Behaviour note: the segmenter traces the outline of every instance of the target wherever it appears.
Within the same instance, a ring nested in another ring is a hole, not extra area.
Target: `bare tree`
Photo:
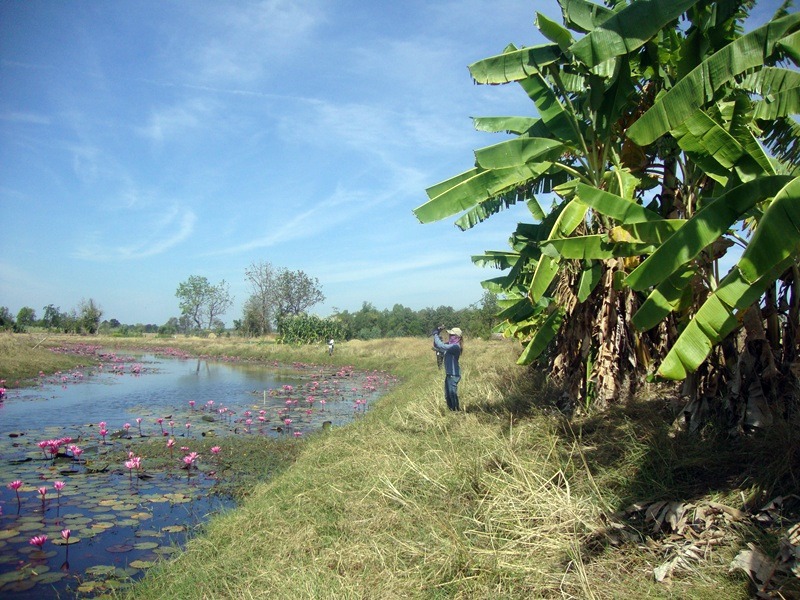
[[[248,331],[258,335],[263,335],[272,332],[273,301],[272,297],[275,271],[271,263],[264,261],[252,264],[245,271],[245,276],[251,287],[251,296],[245,304],[245,319]]]

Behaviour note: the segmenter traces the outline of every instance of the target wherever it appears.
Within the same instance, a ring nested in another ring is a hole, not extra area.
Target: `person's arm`
[[[440,351],[445,352],[458,344],[450,344],[442,342],[439,336],[438,330],[434,335],[433,339],[434,341],[434,347]]]

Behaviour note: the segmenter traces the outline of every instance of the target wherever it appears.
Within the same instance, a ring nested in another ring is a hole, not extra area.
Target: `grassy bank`
[[[462,414],[444,410],[441,379],[426,340],[394,340],[343,344],[336,359],[371,368],[380,365],[399,373],[403,383],[351,426],[307,439],[295,463],[275,478],[257,486],[239,509],[213,520],[175,561],[153,568],[128,596],[138,598],[748,598],[748,581],[741,572],[729,572],[730,561],[748,540],[769,546],[771,539],[749,523],[719,520],[701,559],[677,560],[685,549],[669,532],[655,534],[645,515],[637,530],[636,513],[625,515],[622,509],[637,500],[646,505],[662,498],[694,505],[742,506],[741,493],[757,494],[753,480],[731,480],[747,468],[735,463],[752,453],[748,448],[728,449],[719,441],[677,439],[669,435],[668,420],[657,402],[631,405],[602,417],[589,417],[569,423],[547,408],[548,390],[543,377],[516,368],[514,348],[504,343],[471,341],[463,358]],[[664,583],[654,581],[659,568]]]
[[[0,379],[6,379],[6,387],[18,387],[30,384],[35,381],[40,372],[50,374],[60,371],[67,371],[76,367],[92,364],[96,362],[89,357],[58,353],[53,352],[52,348],[58,344],[59,338],[45,334],[39,335],[0,333]],[[73,341],[82,339],[72,337]]]
[[[515,348],[507,343],[469,340],[462,361],[464,378],[460,388],[464,411],[455,415],[445,410],[441,375],[427,340],[405,339],[340,344],[332,358],[320,347],[286,347],[263,342],[186,340],[152,341],[198,354],[267,361],[350,364],[367,369],[388,369],[402,382],[352,425],[307,437],[274,465],[269,456],[243,457],[237,468],[253,465],[250,492],[237,509],[213,519],[175,560],[156,567],[128,593],[128,598],[583,598],[750,598],[750,584],[741,570],[730,571],[731,560],[750,543],[772,557],[792,520],[789,494],[797,490],[798,448],[796,426],[776,428],[770,437],[732,440],[712,434],[690,437],[672,432],[667,401],[655,389],[645,390],[647,397],[604,412],[567,421],[549,406],[554,395],[542,374],[515,367]],[[785,520],[770,524],[758,509],[780,495],[787,504],[774,510]],[[141,341],[102,340],[103,345],[141,345]],[[785,586],[785,598],[798,591]]]

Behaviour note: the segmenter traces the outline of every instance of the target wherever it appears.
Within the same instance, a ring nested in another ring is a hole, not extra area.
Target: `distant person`
[[[332,337],[328,342],[328,351],[330,357],[333,353],[334,349],[334,340]]]
[[[457,389],[461,376],[459,362],[459,358],[463,351],[463,335],[461,329],[457,327],[446,331],[449,336],[447,344],[441,340],[440,335],[443,328],[440,327],[435,330],[433,337],[434,347],[443,353],[444,357],[445,378],[444,389],[446,403],[448,408],[452,411],[460,411]]]

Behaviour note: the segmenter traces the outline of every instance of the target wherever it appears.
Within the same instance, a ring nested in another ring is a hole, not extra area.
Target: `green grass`
[[[470,340],[462,360],[461,414],[447,412],[442,393],[442,373],[437,370],[429,340],[403,339],[340,344],[333,358],[327,358],[323,347],[290,347],[235,341],[169,341],[195,353],[269,361],[337,362],[367,369],[385,368],[399,376],[400,384],[371,407],[365,417],[345,427],[309,436],[297,444],[244,446],[226,464],[242,502],[236,509],[212,519],[179,556],[150,570],[144,579],[122,594],[131,599],[366,598],[596,598],[749,598],[751,593],[745,576],[728,571],[730,560],[748,541],[774,551],[780,533],[740,522],[726,529],[724,537],[703,560],[677,570],[667,585],[655,582],[652,570],[669,558],[677,544],[642,527],[627,541],[613,545],[610,524],[633,501],[672,500],[697,503],[712,500],[743,508],[795,489],[798,463],[797,426],[781,428],[762,438],[733,441],[712,431],[689,438],[670,429],[671,414],[661,400],[634,400],[603,413],[566,420],[552,408],[555,395],[542,373],[515,366],[516,348],[506,342]]]
[[[50,349],[55,343],[56,338],[46,334],[36,335],[0,333],[0,379],[6,380],[6,387],[13,388],[31,384],[35,381],[40,371],[50,374],[60,371],[67,371],[75,367],[82,366],[96,362],[84,356],[78,356],[54,353]],[[80,339],[72,341],[86,341]]]

